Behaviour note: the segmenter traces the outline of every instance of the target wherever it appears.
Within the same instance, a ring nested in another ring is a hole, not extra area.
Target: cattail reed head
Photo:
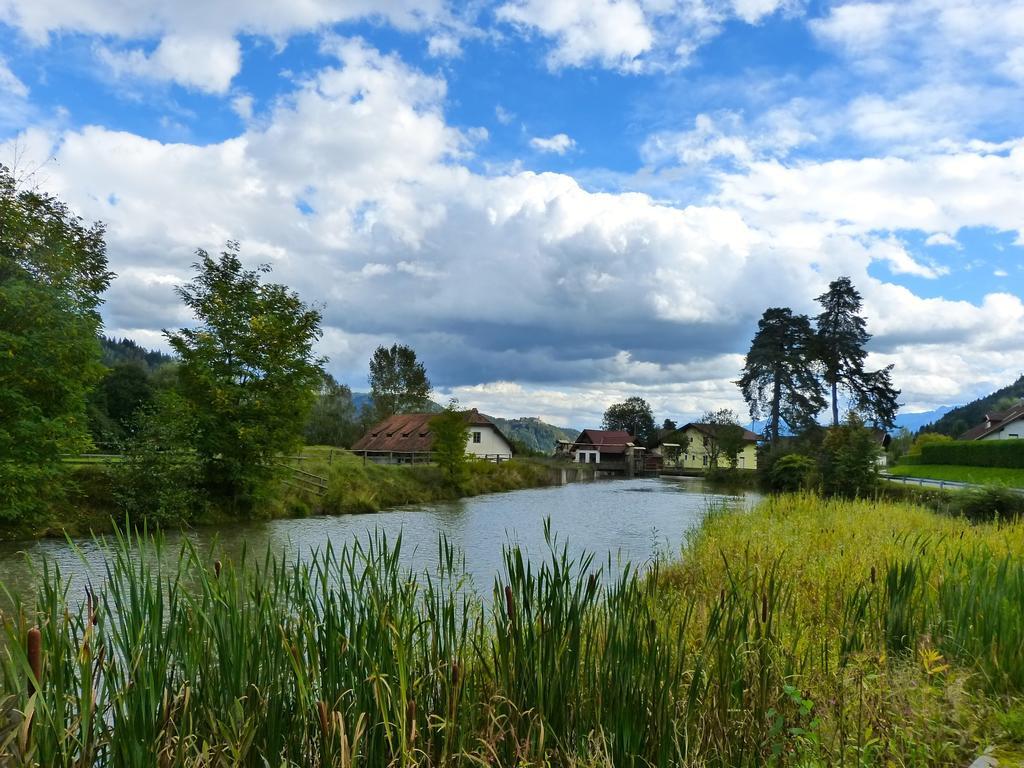
[[[596,591],[597,583],[597,578],[595,573],[591,573],[588,578],[588,588],[587,586],[588,593],[592,594]]]
[[[767,623],[768,619],[768,615],[769,609],[768,599],[766,594],[762,594],[761,603],[761,623]]]
[[[460,676],[460,669],[459,665],[457,661],[453,661],[451,664],[451,684],[452,688],[458,688]]]
[[[407,713],[407,721],[409,724],[409,738],[410,744],[415,744],[417,734],[416,719],[416,704],[415,700],[411,700],[408,702]]]
[[[516,608],[514,596],[511,586],[505,586],[505,595],[507,614],[510,622],[513,627],[516,625]]]
[[[876,582],[877,575],[876,572],[876,567],[872,564],[870,571],[870,581],[873,586]]]
[[[724,587],[720,591],[720,607],[724,609],[726,600],[726,591]]]
[[[214,561],[214,569],[215,577],[219,579],[221,574],[222,568],[222,564],[219,559]]]
[[[41,633],[38,627],[33,627],[28,631],[27,640],[27,653],[29,666],[33,675],[28,682],[28,692],[31,697],[37,690],[36,686],[37,682],[41,687],[42,670],[41,657]]]

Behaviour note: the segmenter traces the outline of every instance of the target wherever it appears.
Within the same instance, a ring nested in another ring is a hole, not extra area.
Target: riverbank
[[[295,483],[291,468],[278,466],[279,475],[265,494],[250,519],[265,520],[305,517],[316,514],[344,514],[373,512],[413,504],[425,504],[557,484],[558,475],[547,462],[527,459],[499,463],[470,461],[466,482],[457,489],[446,483],[436,464],[382,465],[366,462],[344,450],[310,446],[290,465],[316,477],[324,489],[314,492],[315,485]],[[0,525],[0,542],[50,537],[80,537],[109,532],[120,517],[110,463],[96,462],[68,465],[64,496],[54,501],[46,515],[34,520]],[[216,526],[236,522],[237,518],[207,502],[184,523],[190,527]]]
[[[26,746],[38,764],[59,764],[88,748],[99,762],[139,762],[191,767],[218,761],[299,765],[607,765],[810,766],[967,765],[990,744],[1007,754],[1024,740],[1024,664],[1024,524],[972,525],[907,504],[826,501],[809,495],[769,498],[752,511],[712,511],[682,550],[683,561],[657,566],[649,575],[596,568],[604,561],[575,561],[557,544],[543,565],[508,547],[487,605],[463,591],[459,553],[442,549],[427,578],[407,576],[393,539],[355,547],[338,543],[304,563],[248,561],[187,556],[161,571],[136,549],[113,553],[113,584],[97,584],[95,625],[86,606],[64,604],[59,590],[46,591],[37,609],[9,623],[0,699],[12,723],[30,706],[25,685],[29,628],[40,621],[42,687],[34,702],[37,719]],[[85,719],[85,706],[110,715]],[[174,594],[160,595],[157,581]]]
[[[1000,485],[1012,488],[1024,488],[1024,469],[949,465],[901,465],[890,468],[889,474],[896,476],[955,482],[979,485]]]

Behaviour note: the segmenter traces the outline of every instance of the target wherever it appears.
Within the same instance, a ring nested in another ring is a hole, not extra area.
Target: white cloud
[[[575,141],[563,132],[549,137],[534,137],[530,139],[530,145],[538,151],[563,155],[575,146]]]
[[[118,78],[136,78],[154,80],[170,80],[185,86],[212,93],[225,93],[241,66],[241,52],[239,43],[232,37],[167,35],[163,38],[151,54],[137,48],[119,52],[103,46],[97,49],[100,58]]]
[[[275,0],[174,0],[137,0],[113,3],[109,0],[79,0],[71,4],[62,0],[5,0],[0,3],[0,22],[18,30],[36,45],[46,45],[53,33],[72,32],[125,41],[152,39],[160,40],[152,54],[138,47],[100,46],[96,49],[102,60],[118,74],[168,80],[205,91],[223,94],[240,67],[238,38],[240,34],[264,35],[280,43],[293,34],[321,29],[336,23],[370,18],[384,20],[402,30],[417,30],[447,22],[446,0],[306,0],[294,3]],[[451,51],[453,37],[446,44]]]
[[[28,87],[13,73],[4,57],[0,55],[0,93],[6,93],[9,97],[13,97],[17,99],[24,99],[28,97],[29,93]]]
[[[794,12],[803,8],[803,0],[558,0],[509,0],[497,9],[497,18],[527,32],[535,32],[553,41],[547,64],[553,69],[584,66],[592,63],[629,72],[684,66],[699,47],[718,34],[723,24],[731,18],[753,24],[778,11]]]
[[[515,118],[515,114],[506,109],[501,104],[495,106],[495,116],[499,123],[503,125],[509,125]]]
[[[231,103],[233,111],[241,118],[246,121],[252,119],[254,108],[254,99],[251,95],[242,93],[237,95],[233,98]]]
[[[456,35],[445,32],[431,35],[428,39],[428,53],[431,57],[449,59],[456,58],[462,55],[462,50],[460,40]]]
[[[930,246],[941,246],[960,247],[958,241],[947,233],[943,232],[937,232],[926,238],[925,245]]]
[[[373,346],[398,339],[414,344],[438,383],[467,403],[504,415],[545,414],[565,423],[589,423],[611,400],[642,392],[667,416],[697,413],[712,405],[739,406],[733,383],[754,323],[764,307],[783,303],[806,313],[832,277],[848,273],[864,294],[877,364],[893,361],[908,403],[928,409],[1014,367],[1024,351],[1024,308],[1019,297],[995,292],[977,303],[922,297],[868,273],[879,262],[895,272],[934,278],[947,266],[930,262],[888,233],[911,229],[938,236],[972,225],[1019,232],[1024,228],[1019,205],[1024,189],[1024,141],[996,151],[980,146],[911,157],[816,162],[775,157],[786,150],[755,149],[735,171],[716,175],[717,193],[704,203],[675,208],[638,193],[594,193],[566,174],[469,170],[474,131],[454,129],[445,119],[446,83],[356,41],[330,39],[323,49],[339,61],[308,78],[234,138],[211,144],[165,143],[97,126],[52,133],[36,128],[19,136],[19,144],[39,157],[57,154],[46,183],[88,218],[107,221],[112,268],[119,273],[104,311],[109,328],[153,331],[187,321],[168,284],[187,275],[195,246],[215,249],[228,238],[240,238],[246,259],[272,262],[276,278],[295,287],[309,301],[324,302],[331,367],[341,378],[360,383]],[[716,118],[712,124],[723,137],[736,129]]]

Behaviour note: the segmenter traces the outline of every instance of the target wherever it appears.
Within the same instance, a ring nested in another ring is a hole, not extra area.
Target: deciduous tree
[[[457,489],[462,487],[468,476],[468,459],[466,449],[469,433],[465,415],[458,410],[458,402],[453,399],[441,413],[431,419],[430,424],[433,440],[432,452],[434,460],[440,468],[446,483]]]
[[[88,393],[103,374],[98,340],[101,297],[114,275],[108,270],[102,224],[86,225],[56,198],[36,191],[19,189],[7,167],[0,166],[0,519],[19,519],[36,512],[50,490],[60,486],[61,453],[79,451],[88,445],[86,402]]]
[[[424,366],[417,358],[415,351],[409,346],[395,343],[390,348],[381,346],[376,349],[371,359],[369,380],[376,419],[383,419],[395,414],[422,411],[430,404],[431,385]]]
[[[654,436],[656,430],[653,414],[650,406],[642,397],[634,396],[621,403],[611,405],[604,413],[602,427],[606,430],[622,430],[631,434],[640,445],[647,445]]]
[[[191,405],[196,419],[196,448],[209,489],[232,500],[239,511],[249,511],[264,481],[273,474],[271,467],[279,453],[294,451],[301,443],[302,431],[323,375],[322,360],[313,354],[313,345],[320,336],[321,315],[283,285],[262,282],[262,276],[270,272],[268,265],[247,271],[240,261],[238,244],[231,241],[217,259],[197,250],[196,277],[176,291],[198,320],[198,326],[164,333],[181,360],[179,371],[182,393]]]

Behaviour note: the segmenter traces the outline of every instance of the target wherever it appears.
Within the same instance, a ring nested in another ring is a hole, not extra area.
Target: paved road
[[[881,477],[892,482],[928,488],[945,489],[955,490],[987,487],[982,485],[944,480],[937,480],[912,477],[895,476],[882,472]],[[1019,493],[1024,493],[1024,489],[1015,489],[1009,489]]]

